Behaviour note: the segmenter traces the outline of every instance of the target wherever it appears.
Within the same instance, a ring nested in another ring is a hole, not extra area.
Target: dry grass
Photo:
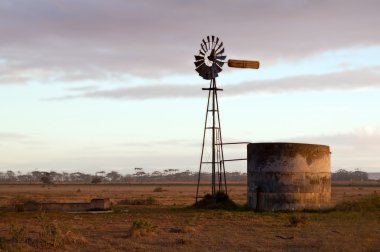
[[[138,237],[150,235],[154,234],[154,233],[156,226],[152,225],[149,221],[143,220],[137,220],[133,221],[132,225],[129,231],[129,236],[132,237]]]
[[[379,197],[373,191],[380,191],[378,187],[344,188],[345,187],[333,188],[333,201],[338,203],[335,210],[320,213],[314,212],[288,213],[257,213],[243,209],[233,211],[220,209],[210,210],[190,208],[189,206],[194,203],[194,186],[176,185],[136,185],[132,186],[92,185],[80,185],[80,193],[76,192],[79,186],[58,186],[53,188],[33,186],[8,187],[3,185],[0,189],[0,206],[9,206],[0,211],[0,251],[178,251],[348,251],[376,251],[380,246],[380,220]],[[96,197],[109,197],[115,203],[125,200],[130,204],[116,205],[120,211],[104,214],[37,213],[39,212],[19,213],[9,210],[10,203],[30,200],[55,202],[86,201]],[[246,186],[231,186],[231,198],[240,205],[244,205],[246,194]],[[146,200],[151,196],[160,204],[147,204]],[[157,187],[163,187],[167,190],[159,193],[153,191]],[[135,204],[142,200],[145,204]]]
[[[9,230],[7,236],[1,237],[0,241],[0,251],[28,251],[51,250],[64,249],[68,246],[73,245],[83,245],[87,243],[87,240],[79,233],[74,233],[63,226],[59,224],[57,220],[52,221],[46,214],[42,212],[35,217],[36,221],[35,225],[29,226],[11,222],[9,225]]]
[[[118,201],[118,205],[159,205],[159,203],[154,197],[150,196],[150,197],[139,199],[126,199]]]
[[[157,187],[155,188],[154,188],[153,192],[163,192],[167,190],[165,190],[161,187]]]

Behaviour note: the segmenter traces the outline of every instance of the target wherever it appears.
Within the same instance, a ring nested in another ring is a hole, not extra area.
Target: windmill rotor
[[[203,39],[201,45],[200,43],[201,48],[198,55],[195,55],[195,62],[196,70],[199,74],[199,75],[205,79],[210,80],[218,77],[218,73],[222,72],[222,67],[224,63],[223,61],[227,57],[223,55],[224,52],[223,43],[218,37],[214,36],[207,36],[206,39]]]
[[[207,37],[203,39],[200,45],[201,49],[199,51],[198,55],[195,55],[195,62],[196,70],[201,77],[207,80],[215,79],[222,70],[223,65],[227,62],[229,67],[240,68],[247,68],[258,69],[261,64],[257,61],[240,60],[230,59],[226,61],[227,56],[225,55],[225,51],[223,43],[218,37],[212,35]]]

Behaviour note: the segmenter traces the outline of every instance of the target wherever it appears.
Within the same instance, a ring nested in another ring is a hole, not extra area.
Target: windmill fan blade
[[[201,44],[201,47],[203,51],[204,52],[208,51],[206,50],[208,49],[205,49],[203,44]],[[205,47],[207,48],[207,46]]]
[[[207,72],[207,68],[205,64],[201,64],[197,69],[196,67],[196,71],[201,74],[201,73],[205,74]]]
[[[212,47],[212,43],[210,37],[211,36],[207,36],[208,44],[209,49],[213,48]]]
[[[199,54],[205,56],[204,51],[203,53],[200,49]]]
[[[204,63],[203,59],[202,61],[195,61],[194,63],[196,67],[197,68],[203,64],[204,64]]]
[[[206,49],[205,52],[208,50],[207,44],[205,40],[203,39],[202,41]]]
[[[199,74],[202,77],[206,79],[210,79],[210,68],[208,67],[204,64],[203,64],[198,68],[196,70]]]
[[[218,45],[219,41],[219,38],[217,36],[216,41],[214,48]]]
[[[218,65],[215,63],[214,62],[213,66],[218,74],[220,72],[222,71],[222,68]]]
[[[213,79],[214,78],[218,77],[217,69],[216,68],[214,64],[211,69],[212,71],[211,70],[212,74]]]
[[[225,53],[224,52],[224,48],[221,48],[223,49],[215,54],[218,55]]]
[[[223,46],[223,42],[222,41],[216,50],[217,51]]]
[[[202,74],[204,75],[201,75],[202,77],[206,79],[210,79],[209,75],[209,71],[208,73],[207,71]]]
[[[225,60],[226,58],[226,56],[217,56],[216,59],[219,60]]]
[[[204,60],[204,56],[195,55],[195,57],[196,61],[203,60]]]
[[[224,63],[225,62],[219,61],[218,60],[215,62],[219,65],[217,66],[223,67]]]
[[[214,43],[215,38],[216,37],[212,35],[212,42]]]

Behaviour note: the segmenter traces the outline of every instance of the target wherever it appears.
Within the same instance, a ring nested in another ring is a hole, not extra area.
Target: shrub
[[[151,224],[150,222],[143,220],[134,220],[130,229],[130,236],[133,237],[144,236],[153,233],[156,227]]]
[[[237,204],[229,198],[229,197],[226,193],[222,191],[218,191],[215,195],[215,196],[210,195],[212,194],[206,194],[203,199],[194,204],[194,207],[200,208],[213,209],[225,209],[230,210],[237,209],[239,208]]]

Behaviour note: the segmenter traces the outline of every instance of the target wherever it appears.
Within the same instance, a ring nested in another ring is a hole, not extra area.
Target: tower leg
[[[205,88],[202,90],[208,90],[208,98],[206,114],[205,118],[204,131],[202,145],[201,157],[200,161],[198,178],[196,196],[196,203],[198,202],[198,198],[202,198],[199,194],[199,189],[201,180],[202,168],[203,164],[211,164],[211,194],[214,199],[216,199],[216,195],[219,190],[227,195],[227,187],[225,169],[224,160],[223,145],[221,129],[219,111],[217,91],[222,90],[217,88],[215,79],[210,80],[210,88]],[[204,156],[205,152],[206,134],[207,130],[212,130],[211,135],[211,161],[206,162]],[[209,114],[211,111],[211,127],[207,127],[209,118]]]

